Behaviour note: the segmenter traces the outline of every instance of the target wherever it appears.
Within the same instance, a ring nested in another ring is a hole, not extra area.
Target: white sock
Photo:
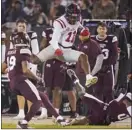
[[[86,76],[86,80],[90,79],[92,76],[91,74],[87,74]]]
[[[41,115],[47,115],[47,109],[42,107],[41,111]]]
[[[127,110],[131,117],[132,117],[132,106],[128,106],[130,107],[127,107]]]
[[[61,116],[58,116],[57,119],[58,120],[62,120],[65,119]]]
[[[23,124],[27,124],[29,123],[25,120],[21,120],[21,123]]]
[[[23,115],[22,116],[24,115],[25,117],[24,109],[20,109],[19,111],[19,115]]]
[[[55,108],[56,112],[59,113],[59,109],[57,108]]]

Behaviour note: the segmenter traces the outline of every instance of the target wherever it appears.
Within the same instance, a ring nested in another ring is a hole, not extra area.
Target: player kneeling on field
[[[106,125],[110,125],[112,121],[113,122],[123,120],[129,117],[132,117],[131,108],[132,110],[132,95],[131,93],[123,94],[121,93],[118,97],[118,98],[113,100],[108,103],[110,104],[104,103],[104,102],[89,94],[85,92],[85,90],[81,84],[80,85],[79,80],[76,75],[74,71],[70,69],[68,70],[67,71],[68,75],[70,76],[74,83],[76,87],[76,89],[82,100],[86,105],[88,105],[89,110],[86,114],[85,117],[79,118],[74,119],[70,121],[70,124],[73,125]]]

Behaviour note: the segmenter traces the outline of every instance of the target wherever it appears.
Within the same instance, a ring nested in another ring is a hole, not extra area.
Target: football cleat
[[[75,73],[72,69],[68,69],[67,72],[67,73],[71,79],[74,83],[78,81],[79,83],[79,80]]]
[[[86,87],[89,87],[94,84],[97,83],[98,79],[99,78],[95,76],[91,76],[90,78],[86,80],[86,85],[85,83]]]
[[[26,123],[21,122],[23,121],[18,121],[17,128],[20,129],[28,129],[28,124]]]

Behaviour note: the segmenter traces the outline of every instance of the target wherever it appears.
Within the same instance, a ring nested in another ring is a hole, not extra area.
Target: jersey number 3
[[[102,49],[103,55],[104,55],[104,59],[108,59],[109,55],[109,50],[107,49]]]
[[[16,60],[15,56],[10,56],[12,57],[8,57],[7,60],[8,66],[10,71],[14,69],[14,67],[16,64]]]
[[[68,34],[68,38],[67,36],[66,42],[70,42],[73,43],[75,39],[76,33],[76,31],[72,32],[69,32]]]

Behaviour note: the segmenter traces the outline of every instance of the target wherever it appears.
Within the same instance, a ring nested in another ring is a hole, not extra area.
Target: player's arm
[[[5,33],[2,33],[1,40],[2,46],[1,44],[2,52],[2,58],[1,56],[2,60],[2,64],[5,60],[5,57],[6,47],[5,43],[6,35]]]
[[[34,80],[39,81],[39,78],[31,72],[31,71],[28,66],[29,64],[29,62],[25,60],[26,61],[23,61],[21,62],[22,66],[22,70],[25,75],[29,78]]]
[[[8,73],[7,69],[8,67],[6,63],[4,61],[1,66],[1,70],[2,74],[4,74]]]
[[[20,52],[21,55],[20,56],[22,68],[23,73],[29,78],[39,81],[37,80],[41,79],[34,74],[33,73],[30,69],[29,66],[30,61],[31,51],[28,49],[21,49]]]
[[[97,54],[96,61],[95,65],[92,71],[92,75],[94,75],[98,73],[102,67],[104,56],[102,53],[100,46],[98,44],[98,42],[96,47],[98,51],[97,50],[96,56]]]
[[[109,65],[114,65],[116,62],[118,58],[118,41],[116,36],[114,36],[112,40],[112,42],[111,51],[110,49],[111,54],[109,58],[109,62],[108,60]]]
[[[37,36],[36,32],[33,32],[31,38],[31,46],[32,54],[37,55],[35,54],[39,53],[39,46],[37,38]],[[35,64],[30,63],[30,68],[33,73],[36,74],[37,70],[37,65]]]
[[[31,45],[32,53],[36,55],[38,52],[39,54],[39,46],[37,38],[37,36],[36,32],[33,32],[32,34],[31,41]]]
[[[43,30],[42,35],[42,40],[40,44],[40,50],[44,49],[47,45],[47,41],[46,34]]]
[[[50,42],[50,43],[55,50],[60,49],[58,44],[59,42],[59,40],[62,34],[63,28],[59,22],[55,20],[53,24],[54,29],[51,41]]]
[[[93,75],[97,74],[101,68],[102,67],[104,55],[103,54],[99,54],[96,59],[96,62],[94,67],[91,73]]]

